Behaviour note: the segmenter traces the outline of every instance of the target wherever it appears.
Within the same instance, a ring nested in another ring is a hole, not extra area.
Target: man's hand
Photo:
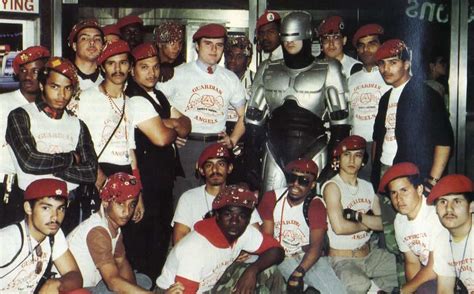
[[[232,291],[232,293],[245,294],[253,294],[255,291],[257,279],[257,275],[258,273],[254,267],[250,266],[244,271],[244,272],[239,279],[237,283]]]
[[[140,193],[133,217],[132,216],[132,220],[136,223],[140,222],[143,218],[145,213],[145,207],[142,195],[142,193]]]
[[[220,139],[217,142],[225,145],[228,149],[232,149],[234,146],[234,145],[229,135],[224,131],[223,131],[218,134],[218,135]]]
[[[168,288],[165,292],[165,294],[183,294],[185,289],[185,288],[182,283],[178,282],[176,282]]]
[[[79,165],[81,162],[81,158],[79,153],[74,151],[73,153],[74,159],[74,163],[75,165]]]
[[[241,251],[240,255],[237,257],[236,261],[239,262],[244,262],[250,258],[250,254],[246,252],[242,251]]]
[[[287,283],[287,293],[303,293],[304,286],[304,282],[303,280],[305,272],[305,270],[300,266],[298,266],[290,276]]]
[[[107,177],[101,169],[99,166],[97,174],[97,179],[95,184],[97,189],[100,191],[100,190],[103,186],[107,178]]]
[[[175,141],[177,147],[180,148],[184,147],[187,141],[187,139],[183,138],[177,137]]]
[[[344,219],[348,220],[349,221],[356,222],[360,222],[362,216],[360,212],[347,208],[343,210],[343,215]]]
[[[39,294],[49,294],[53,293],[54,294],[59,293],[59,289],[61,285],[61,282],[57,279],[48,279],[45,283],[41,288],[39,292]]]

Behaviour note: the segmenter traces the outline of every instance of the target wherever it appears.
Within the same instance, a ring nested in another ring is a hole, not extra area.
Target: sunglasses
[[[311,180],[309,177],[301,175],[297,175],[292,173],[288,174],[287,174],[286,178],[288,183],[293,183],[296,181],[299,183],[297,184],[303,187],[307,187],[310,185],[311,181]]]
[[[35,268],[35,272],[36,274],[40,274],[42,270],[43,266],[43,263],[41,259],[43,253],[40,245],[37,245],[35,249],[35,253],[37,257],[37,262]]]

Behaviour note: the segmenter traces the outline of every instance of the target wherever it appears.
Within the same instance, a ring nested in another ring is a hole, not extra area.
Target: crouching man
[[[67,239],[72,253],[78,262],[82,274],[84,278],[84,287],[88,288],[92,293],[151,293],[146,290],[151,288],[152,282],[146,275],[134,273],[126,257],[122,234],[120,228],[127,224],[134,214],[140,191],[140,185],[135,177],[121,172],[110,176],[101,190],[100,195],[102,201],[99,212],[95,213],[88,219],[82,223],[69,234]]]
[[[242,250],[260,255],[258,259],[244,271],[239,280],[232,291],[234,293],[253,293],[256,287],[257,275],[265,269],[282,261],[284,256],[284,251],[274,239],[270,236],[262,234],[259,230],[249,224],[252,212],[255,207],[257,200],[256,194],[242,187],[232,185],[221,190],[214,200],[212,206],[217,216],[201,220],[194,226],[194,230],[187,234],[171,251],[160,276],[157,280],[158,292],[168,289],[175,283],[180,282],[184,287],[184,293],[200,293],[212,290],[228,266],[232,264]]]
[[[8,226],[0,230],[0,293],[56,293],[70,291],[82,287],[82,278],[75,260],[68,248],[65,237],[60,227],[65,215],[68,194],[66,182],[55,179],[39,179],[31,183],[26,189],[24,195],[24,210],[26,214],[25,219],[19,223]],[[56,279],[51,271],[53,264],[62,276]]]

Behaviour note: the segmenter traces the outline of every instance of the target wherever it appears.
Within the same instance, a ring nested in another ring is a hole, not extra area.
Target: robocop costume
[[[286,185],[283,167],[291,161],[297,158],[312,158],[320,168],[326,166],[327,161],[328,143],[324,118],[329,118],[331,137],[329,148],[349,134],[350,128],[348,124],[348,106],[346,102],[345,92],[347,88],[346,79],[342,73],[340,63],[332,60],[316,60],[311,54],[311,40],[312,36],[311,15],[303,11],[289,13],[281,22],[281,42],[303,40],[303,47],[298,53],[291,55],[284,49],[284,59],[269,62],[258,72],[253,87],[252,96],[248,104],[245,119],[249,136],[255,136],[250,142],[256,145],[266,132],[261,179],[263,181],[259,190],[264,191],[277,189]]]

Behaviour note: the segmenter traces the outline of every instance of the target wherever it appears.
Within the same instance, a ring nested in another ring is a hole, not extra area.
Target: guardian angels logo
[[[198,113],[195,118],[196,119],[204,123],[212,124],[217,123],[219,117],[223,116],[226,109],[223,96],[223,91],[215,85],[209,84],[204,84],[196,87],[192,89],[192,94],[190,98],[186,107],[185,112],[193,111],[197,111]]]

